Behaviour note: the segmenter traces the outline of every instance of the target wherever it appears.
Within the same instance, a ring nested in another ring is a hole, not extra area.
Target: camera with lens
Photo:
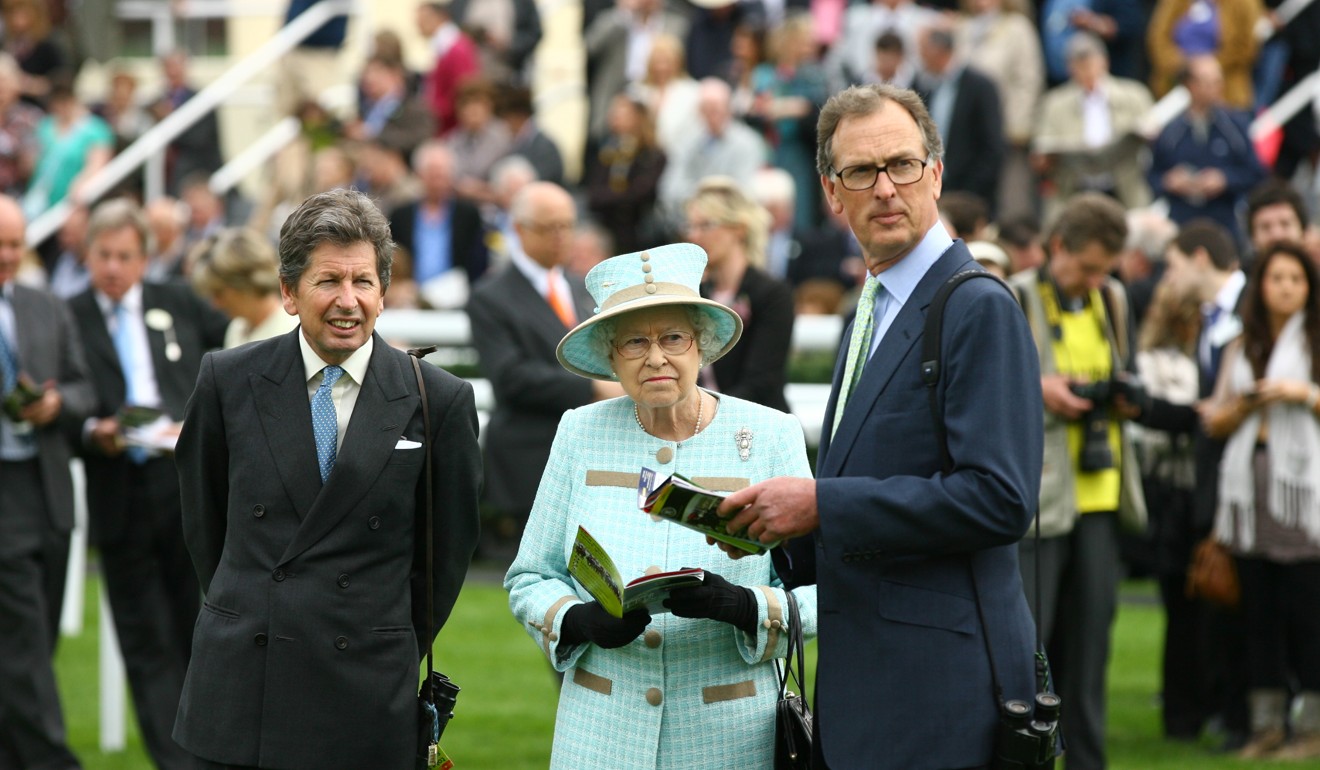
[[[1036,694],[1034,710],[1030,704],[1021,700],[1010,700],[1003,703],[995,743],[995,755],[990,770],[1053,770],[1058,747],[1058,721],[1061,709],[1061,699],[1054,693],[1042,692]]]
[[[1087,383],[1070,383],[1069,388],[1074,395],[1092,402],[1092,407],[1082,415],[1079,421],[1083,428],[1083,440],[1078,464],[1081,471],[1097,471],[1113,468],[1115,464],[1109,440],[1110,413],[1115,398],[1121,396],[1126,401],[1145,413],[1148,408],[1150,399],[1143,385],[1136,379],[1115,377],[1111,379]]]

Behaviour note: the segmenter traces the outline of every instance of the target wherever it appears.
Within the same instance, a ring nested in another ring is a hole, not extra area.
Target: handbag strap
[[[436,350],[436,345],[407,350],[414,369],[419,390],[424,427],[425,477],[425,549],[426,567],[425,578],[427,638],[427,649],[426,656],[427,672],[425,688],[429,700],[433,695],[430,691],[433,672],[434,622],[434,600],[433,561],[434,554],[433,525],[432,435],[428,399],[420,363],[423,357]]]
[[[785,588],[784,592],[789,624],[788,635],[788,648],[782,670],[778,672],[780,676],[780,700],[785,696],[790,677],[798,688],[799,694],[804,696],[802,678],[805,672],[804,639],[800,622],[800,613],[798,603],[791,590]],[[796,656],[796,669],[794,665],[794,656]]]

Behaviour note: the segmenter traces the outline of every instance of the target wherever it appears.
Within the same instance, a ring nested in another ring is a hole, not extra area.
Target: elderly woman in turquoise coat
[[[645,514],[638,506],[639,472],[646,466],[661,475],[679,473],[710,489],[729,492],[778,475],[810,476],[802,427],[792,415],[698,387],[698,372],[732,348],[742,331],[736,312],[697,293],[707,255],[694,244],[674,244],[605,260],[587,275],[587,286],[598,305],[596,314],[569,332],[557,347],[560,364],[582,377],[619,381],[626,395],[567,412],[562,419],[517,556],[505,578],[512,612],[563,678],[550,765],[554,768],[609,768],[613,770],[668,768],[759,768],[773,765],[774,705],[779,691],[775,660],[786,655],[788,620],[785,593],[767,555],[730,561],[701,534]],[[693,567],[706,569],[705,582],[700,587],[674,590],[664,604],[669,611],[650,615],[644,608],[615,619],[570,576],[567,565],[579,525],[587,529],[613,559],[625,581],[650,573]],[[817,631],[815,586],[794,589],[803,635],[812,639]]]

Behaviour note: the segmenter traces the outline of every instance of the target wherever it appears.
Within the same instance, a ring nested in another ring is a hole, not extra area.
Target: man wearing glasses
[[[819,118],[817,163],[826,199],[834,211],[845,216],[860,244],[869,273],[855,320],[844,336],[821,436],[816,480],[776,478],[735,493],[720,507],[734,529],[746,525],[764,541],[795,538],[772,553],[787,587],[817,583],[820,606],[814,767],[922,770],[988,767],[994,756],[1000,702],[1010,699],[1032,702],[1037,686],[1033,663],[1033,621],[1022,591],[1016,545],[1032,521],[1042,465],[1042,409],[1038,362],[1029,329],[1011,292],[989,280],[972,280],[954,291],[945,310],[935,416],[922,377],[921,344],[927,309],[940,286],[957,271],[980,270],[963,242],[953,242],[939,220],[937,206],[943,176],[942,147],[936,126],[915,93],[883,85],[848,88],[828,101]],[[941,459],[940,432],[947,438],[949,467]]]

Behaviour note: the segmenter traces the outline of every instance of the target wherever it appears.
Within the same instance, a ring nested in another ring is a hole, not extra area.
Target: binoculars
[[[1031,705],[1022,700],[1010,700],[1003,703],[996,737],[994,759],[991,765],[992,770],[1054,770],[1058,744],[1058,721],[1061,709],[1061,699],[1055,693],[1042,692],[1036,694],[1034,713]]]

